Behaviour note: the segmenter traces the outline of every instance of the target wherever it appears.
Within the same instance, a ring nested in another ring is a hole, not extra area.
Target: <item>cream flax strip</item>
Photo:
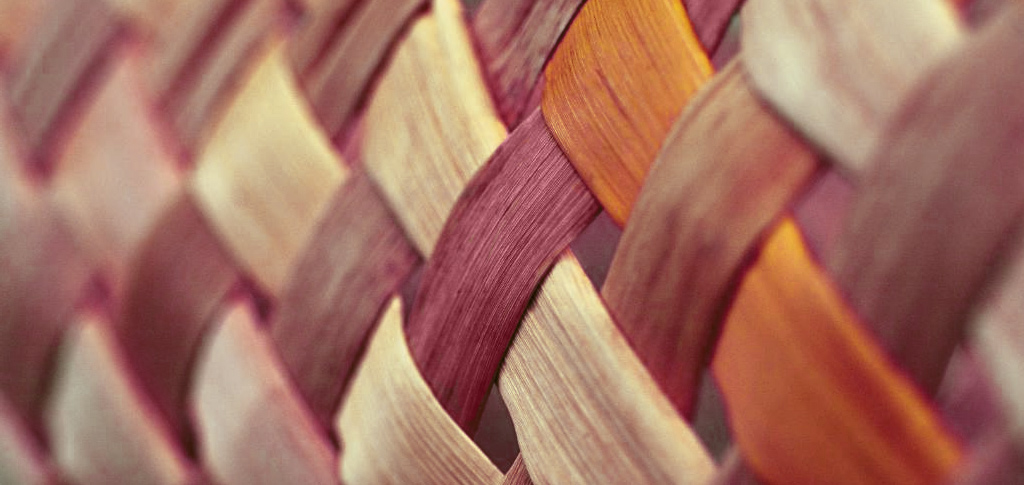
[[[66,150],[60,154],[48,185],[47,196],[69,223],[75,234],[77,242],[90,257],[94,266],[103,268],[118,294],[130,262],[135,256],[140,244],[180,189],[180,180],[172,150],[166,143],[165,131],[154,115],[155,107],[145,91],[141,77],[143,60],[138,49],[119,49],[113,56],[111,71],[84,108],[81,121],[68,138]]]
[[[238,303],[230,306],[208,337],[199,358],[191,399],[191,405],[201,443],[202,460],[212,476],[223,483],[265,483],[337,484],[335,453],[287,376],[265,331],[257,326],[256,318],[246,304]]]
[[[953,6],[947,0],[867,0],[856,2],[821,0],[751,0],[742,12],[744,62],[757,90],[802,132],[832,155],[843,168],[855,172],[863,169],[887,127],[887,121],[916,81],[927,69],[953,49],[962,37],[963,27]]]
[[[189,188],[214,230],[247,273],[251,275],[263,290],[276,297],[282,292],[291,269],[307,243],[332,195],[348,177],[347,170],[310,113],[293,76],[280,37],[275,37],[263,52],[257,65],[231,104],[201,155]]]
[[[507,132],[498,117],[481,75],[462,17],[461,5],[455,0],[439,0],[432,3],[432,12],[416,20],[407,37],[401,42],[367,110],[363,157],[368,172],[381,189],[411,241],[424,257],[431,254],[447,217],[466,183],[505,139]]]
[[[138,392],[107,322],[93,315],[83,315],[65,334],[45,420],[48,438],[55,461],[68,478],[80,483],[114,483],[132,480],[157,484],[184,484],[193,479],[195,472],[177,447],[164,423],[151,417],[156,413],[150,402]]]
[[[554,266],[526,316],[510,349],[500,376],[499,386],[515,424],[524,460],[535,483],[703,483],[715,474],[715,465],[695,435],[661,391],[622,336],[598,295],[571,252],[566,252]]]
[[[436,483],[497,484],[502,482],[503,475],[473,442],[451,419],[435,398],[420,374],[409,352],[402,329],[401,306],[398,298],[394,298],[383,315],[350,388],[337,420],[338,428],[343,440],[340,472],[344,483]]]

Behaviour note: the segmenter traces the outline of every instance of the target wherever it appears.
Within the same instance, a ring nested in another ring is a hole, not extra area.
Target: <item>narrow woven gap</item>
[[[725,409],[721,393],[710,374],[710,370],[705,370],[699,394],[697,408],[692,426],[706,448],[717,462],[721,463],[725,458],[726,453],[732,444],[732,438],[731,431],[728,425]]]
[[[845,223],[846,216],[855,188],[835,170],[827,170],[810,186],[802,197],[796,201],[793,208],[795,217],[812,255],[820,262],[823,256],[830,253],[841,236],[840,232]]]
[[[474,442],[495,465],[504,473],[508,472],[520,451],[513,423],[507,407],[502,398],[496,384],[492,387],[484,406],[479,425],[476,432],[472,438]]]
[[[472,16],[475,12],[475,11],[479,6],[482,2],[482,0],[461,0],[463,4],[465,10],[464,10],[467,16]]]
[[[258,286],[258,284],[248,276],[243,275],[229,293],[226,300],[233,298],[249,299],[258,318],[258,323],[262,328],[267,328],[269,324],[269,319],[274,309],[274,303],[270,296]]]
[[[583,270],[596,288],[601,288],[607,275],[612,260],[623,232],[614,222],[606,212],[602,211],[572,243],[570,247],[575,254]]]
[[[722,37],[717,46],[711,55],[712,64],[716,70],[722,69],[740,52],[740,42],[742,31],[742,23],[740,20],[740,14],[736,13],[731,18],[727,27],[724,31]]]
[[[935,398],[935,403],[947,426],[962,442],[968,444],[973,448],[981,446],[986,437],[998,434],[1001,429],[1010,423],[998,400],[998,391],[990,378],[983,371],[980,363],[971,349],[961,346],[953,354]]]
[[[420,263],[413,271],[402,286],[400,292],[402,304],[403,321],[406,325],[409,320],[410,313],[421,283],[423,271],[426,265]]]

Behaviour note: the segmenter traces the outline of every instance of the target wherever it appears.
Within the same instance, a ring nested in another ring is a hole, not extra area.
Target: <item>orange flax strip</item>
[[[546,86],[542,100],[544,116],[555,137],[586,183],[614,220],[621,225],[625,223],[647,171],[672,124],[693,92],[711,76],[712,68],[688,22],[679,0],[639,0],[631,3],[614,0],[591,0],[584,5],[563,39],[546,69]]]
[[[335,195],[309,246],[297,263],[271,323],[272,338],[293,381],[321,425],[328,429],[365,342],[389,297],[397,291],[419,259],[365,172],[357,172]]]
[[[538,109],[512,133],[466,187],[449,216],[425,272],[406,327],[411,354],[442,405],[468,434],[473,435],[485,400],[529,301],[551,264],[596,215],[600,209],[550,135]]]
[[[472,28],[477,40],[484,67],[500,114],[505,124],[511,129],[535,108],[539,100],[534,94],[544,66],[570,22],[584,1],[578,0],[540,1],[536,0],[489,0],[481,4],[472,21]]]
[[[701,377],[714,348],[719,326],[740,268],[762,234],[806,184],[818,167],[816,157],[756,99],[740,62],[733,62],[709,83],[689,105],[669,135],[635,207],[612,262],[602,293],[626,338],[674,405],[686,418],[692,418]]]
[[[1024,214],[1024,112],[1024,45],[1020,41],[1020,26],[1024,19],[1024,5],[1017,3],[964,44],[964,48],[929,74],[915,89],[894,119],[854,200],[842,239],[827,263],[855,309],[915,381],[930,395],[937,388],[957,343],[962,339],[970,310],[985,283],[997,268]]]
[[[957,464],[961,453],[925,399],[891,362],[857,320],[804,249],[797,227],[787,218],[770,237],[743,282],[728,317],[712,367],[725,397],[735,438],[746,458],[764,479],[777,483],[936,483],[944,480]]]
[[[1018,72],[985,77],[993,84],[979,91],[975,78],[995,57],[995,48],[986,49],[977,45],[1000,44],[987,32],[988,41],[979,40],[918,85],[891,122],[879,152],[862,166],[872,167],[855,201],[862,221],[851,220],[835,254],[859,255],[844,262],[857,279],[839,272],[836,281],[848,291],[855,309],[899,309],[899,315],[890,313],[881,325],[862,312],[909,376],[905,385],[919,384],[931,393],[947,367],[951,350],[959,339],[972,288],[978,288],[1008,232],[1006,217],[1019,213],[1019,189],[996,190],[1016,178],[1014,169],[996,165],[1001,161],[1012,164],[1020,149],[1009,134],[1018,124],[993,113],[1020,112],[1019,105],[1005,95],[1016,92],[1010,85]],[[753,467],[764,477],[801,475],[809,483],[845,474],[842,468],[818,469],[812,464],[825,462],[802,455],[844,432],[844,437],[868,434],[853,427],[840,431],[821,430],[816,438],[807,429],[803,444],[779,445],[778,431],[788,432],[793,425],[783,420],[782,427],[768,427],[749,418],[746,445],[738,438]],[[852,465],[862,480],[909,480],[906,470],[896,470],[872,455],[880,446],[863,440],[845,443],[836,454],[864,458]],[[801,456],[780,464],[775,455],[766,458],[767,444],[752,445],[750,436],[772,434],[774,449],[797,449]],[[929,443],[930,437],[904,437],[890,445],[907,454]],[[953,464],[939,470],[915,469],[914,479],[927,483],[946,478]],[[750,399],[763,401],[762,415],[778,419],[780,405],[759,395]],[[863,405],[861,421],[885,410],[888,404]],[[892,432],[887,427],[908,418],[881,418],[875,434]],[[760,368],[763,376],[777,372],[757,362],[743,364]],[[1001,49],[1008,49],[1009,30],[1004,23]],[[974,194],[997,190],[1002,195],[977,199]],[[808,400],[800,390],[786,406]],[[773,347],[755,336],[749,338],[764,348]],[[750,412],[749,407],[734,411],[737,417]],[[836,373],[852,364],[836,363]],[[969,231],[962,225],[965,220],[973,221]],[[833,360],[842,355],[828,348]],[[807,367],[820,357],[807,357]],[[866,212],[875,220],[865,224]],[[769,390],[771,382],[756,385]],[[717,373],[725,379],[731,370]],[[914,464],[909,459],[899,458],[905,464]],[[884,383],[883,373],[874,378]],[[725,338],[718,350],[722,356]],[[807,421],[807,416],[792,418]]]

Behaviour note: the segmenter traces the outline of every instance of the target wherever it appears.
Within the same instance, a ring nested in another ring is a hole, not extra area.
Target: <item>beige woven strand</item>
[[[348,176],[341,160],[313,119],[289,68],[282,43],[278,40],[270,43],[203,151],[189,188],[218,235],[243,268],[271,295],[280,295],[292,268],[334,193]]]
[[[457,0],[434,0],[431,12],[417,20],[399,47],[367,110],[363,157],[368,171],[379,186],[414,245],[424,256],[431,253],[450,210],[470,177],[490,156],[505,138],[507,133],[496,112],[480,73]]]
[[[701,483],[713,477],[715,466],[696,436],[665,397],[617,329],[597,293],[571,253],[567,253],[556,263],[538,294],[509,351],[499,381],[501,391],[514,421],[525,461],[531,477],[537,483]]]
[[[863,170],[887,126],[887,121],[924,71],[956,46],[963,30],[957,13],[947,0],[864,0],[857,2],[826,0],[751,0],[743,11],[743,40],[744,62],[758,90],[803,132],[835,157],[837,162],[855,172]]]
[[[241,303],[229,307],[217,327],[210,332],[197,367],[191,401],[195,423],[201,443],[202,459],[210,474],[222,483],[261,483],[330,484],[337,483],[335,454],[291,383],[276,356],[274,347],[265,332],[256,326],[255,315]]]
[[[452,420],[436,400],[412,359],[402,332],[400,302],[394,298],[383,315],[343,404],[337,420],[337,430],[342,439],[341,477],[347,483],[463,483],[468,484],[501,483],[503,475]]]
[[[155,412],[148,401],[137,392],[107,322],[87,314],[66,332],[51,396],[47,407],[46,420],[51,451],[57,463],[68,478],[80,483],[107,483],[132,476],[140,482],[159,484],[182,484],[191,480],[190,467],[172,440],[168,431],[159,420],[152,419]]]

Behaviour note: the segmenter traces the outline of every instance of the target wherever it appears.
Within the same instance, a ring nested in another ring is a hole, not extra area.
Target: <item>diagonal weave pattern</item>
[[[728,0],[485,0],[464,5],[456,0],[6,0],[0,11],[0,483],[1009,483],[1024,480],[1024,173],[1024,4],[1015,0]],[[501,432],[503,412],[515,431]]]

